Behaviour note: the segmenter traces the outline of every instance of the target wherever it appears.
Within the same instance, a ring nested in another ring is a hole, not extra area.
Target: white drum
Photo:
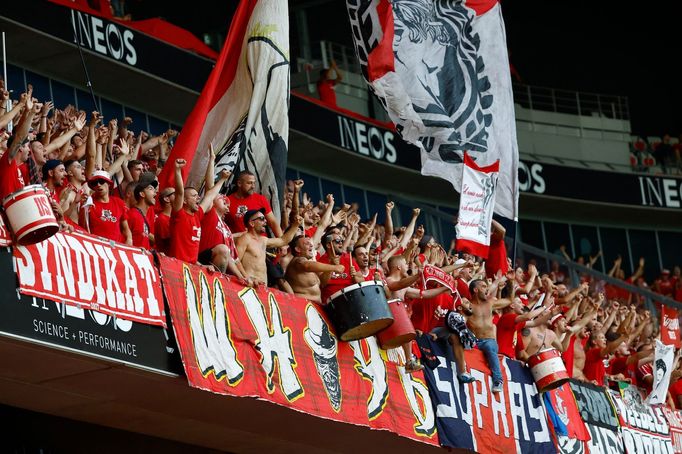
[[[59,231],[59,227],[53,211],[48,193],[42,185],[30,185],[7,196],[3,201],[3,206],[12,231],[18,245],[27,245],[40,242],[50,237]]]

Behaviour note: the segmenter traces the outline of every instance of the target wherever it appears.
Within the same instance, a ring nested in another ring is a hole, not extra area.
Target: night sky
[[[586,2],[503,0],[503,8],[512,62],[526,84],[576,91],[628,96],[632,129],[634,134],[661,135],[667,132],[676,136],[682,133],[682,118],[678,106],[682,106],[682,70],[675,68],[682,40],[682,12],[667,6],[665,11],[644,8],[643,4],[623,2]],[[190,10],[184,5],[179,11],[172,11],[165,3],[167,19],[198,34],[206,30],[225,30],[236,5],[237,0],[192,0],[194,9]],[[314,5],[307,9],[311,41],[328,40],[352,46],[344,0],[334,0],[322,4],[292,0],[289,5],[305,3]],[[294,15],[290,18],[292,37],[292,54],[296,53],[296,34]]]

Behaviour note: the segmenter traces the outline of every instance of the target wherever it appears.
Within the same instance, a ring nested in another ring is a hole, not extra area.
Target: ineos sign
[[[133,44],[134,35],[131,30],[123,28],[112,22],[106,22],[97,17],[71,10],[72,25],[75,35],[80,41],[80,45],[84,46],[101,54],[120,61],[124,61],[129,64],[134,66],[137,62],[137,53]]]
[[[542,173],[543,168],[541,164],[535,163],[529,165],[519,160],[518,175],[518,180],[521,191],[528,192],[534,192],[538,194],[543,194],[547,188]]]
[[[386,161],[393,164],[397,162],[397,153],[394,145],[395,135],[392,131],[386,130],[357,121],[355,121],[348,117],[338,116],[338,120],[340,143],[343,148],[380,160]]]

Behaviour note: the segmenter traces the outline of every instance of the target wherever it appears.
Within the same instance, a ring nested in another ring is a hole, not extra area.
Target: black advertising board
[[[652,175],[604,171],[542,163],[524,159],[519,162],[519,187],[522,193],[620,205],[672,209],[682,209],[682,179],[669,176],[664,177]],[[330,108],[311,98],[293,92],[291,99],[290,124],[292,129],[345,150],[368,158],[419,172],[421,167],[418,147],[406,143],[395,130],[385,123],[373,122],[347,110]]]
[[[181,373],[182,369],[173,333],[160,327],[114,318],[103,314],[56,302],[19,294],[16,288],[16,277],[13,271],[11,250],[4,248],[0,252],[0,285],[5,291],[0,299],[0,334],[101,358],[127,364],[165,374],[177,375]]]
[[[174,83],[197,92],[201,91],[215,62],[159,40],[115,21],[92,15],[47,1],[24,0],[20,2],[4,2],[0,15],[12,21],[75,45],[74,37],[78,35],[82,49],[115,62]]]

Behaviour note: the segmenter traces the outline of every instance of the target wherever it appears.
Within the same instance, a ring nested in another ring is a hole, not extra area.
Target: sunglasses
[[[265,220],[265,216],[261,216],[253,218],[252,217],[251,221],[263,221]]]
[[[96,179],[98,180],[94,180],[88,184],[92,187],[94,186],[97,186],[107,184],[109,183],[106,180],[102,179]]]
[[[334,243],[339,244],[343,244],[344,242],[343,240],[339,239],[335,240],[334,239]]]

